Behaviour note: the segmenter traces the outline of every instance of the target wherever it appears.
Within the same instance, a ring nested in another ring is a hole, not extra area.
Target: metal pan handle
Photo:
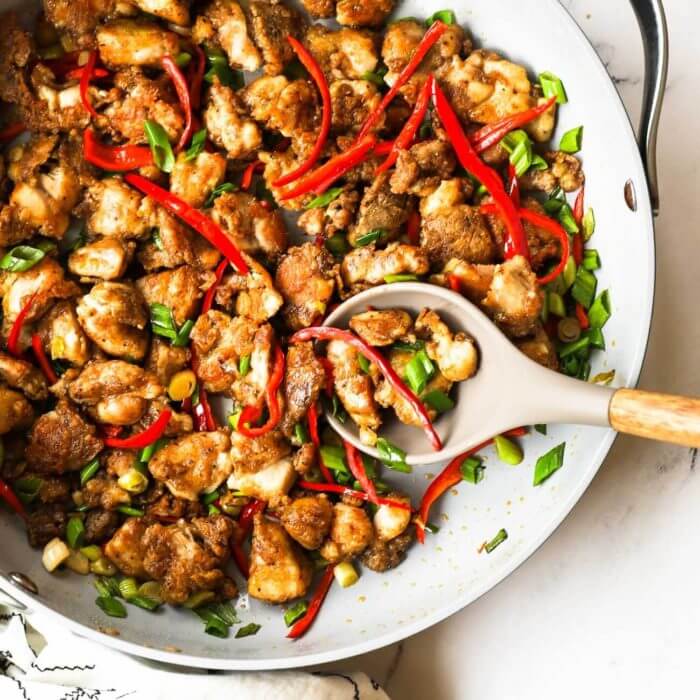
[[[641,120],[639,130],[639,141],[641,153],[647,176],[651,204],[654,215],[658,215],[660,203],[657,164],[657,137],[660,117],[667,79],[668,67],[668,32],[665,14],[661,0],[630,0],[637,17],[643,38],[645,58],[645,78]]]

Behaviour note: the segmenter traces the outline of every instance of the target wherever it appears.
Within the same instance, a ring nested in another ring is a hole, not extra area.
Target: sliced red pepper
[[[172,415],[171,409],[164,409],[150,426],[140,433],[134,434],[127,438],[105,438],[104,443],[105,447],[121,448],[125,449],[134,448],[143,448],[153,443],[161,437],[165,431]]]
[[[315,402],[309,406],[307,413],[307,422],[309,430],[309,434],[312,442],[316,447],[320,447],[320,439],[318,429],[318,410]]]
[[[299,59],[313,79],[320,93],[322,105],[322,118],[319,133],[314,146],[306,160],[294,170],[284,175],[272,184],[278,188],[291,183],[309,172],[318,160],[323,151],[330,131],[332,119],[332,105],[329,87],[323,71],[311,53],[294,37],[288,35],[287,39]]]
[[[204,387],[199,386],[199,401],[192,409],[196,432],[211,432],[216,431],[218,427],[210,405],[208,401],[208,396]]]
[[[285,356],[280,346],[275,345],[275,355],[272,372],[264,394],[268,410],[268,420],[261,426],[253,428],[253,424],[259,420],[262,414],[262,402],[254,406],[246,406],[241,413],[238,423],[238,432],[249,438],[256,438],[269,432],[277,426],[281,418],[281,409],[279,401],[278,392],[284,378],[285,368]]]
[[[513,164],[509,161],[508,170],[508,179],[507,190],[515,207],[518,209],[520,208],[521,200],[519,185],[515,168]]]
[[[368,476],[365,469],[360,453],[352,444],[345,440],[343,440],[347,463],[352,474],[359,483],[364,492],[366,493],[370,502],[377,504],[378,497],[374,484]]]
[[[536,107],[505,118],[495,123],[484,126],[472,135],[470,139],[475,149],[478,153],[482,153],[492,146],[500,142],[508,133],[529,123],[548,110],[555,102],[557,98],[554,96],[546,102]]]
[[[31,339],[33,351],[41,369],[50,384],[55,384],[58,380],[56,373],[44,350],[40,336],[37,334],[33,334]]]
[[[416,246],[420,246],[420,236],[421,220],[420,213],[414,209],[409,216],[407,224],[407,237],[410,244]]]
[[[437,113],[446,131],[461,165],[484,185],[493,198],[494,202],[506,224],[507,234],[504,249],[506,260],[520,254],[528,261],[530,256],[525,232],[516,208],[506,192],[500,175],[480,159],[466,135],[456,114],[439,85],[435,82],[433,88],[433,97]]]
[[[394,141],[379,141],[376,145],[373,150],[373,155],[380,156],[387,156],[392,150],[394,145]]]
[[[266,502],[256,499],[254,499],[243,508],[239,517],[237,534],[231,541],[232,554],[237,566],[244,577],[249,579],[249,561],[248,556],[243,547],[243,543],[251,532],[253,527],[254,516],[264,511],[266,507]]]
[[[377,123],[388,106],[403,86],[415,72],[427,53],[447,29],[447,25],[439,19],[433,23],[421,40],[407,64],[399,74],[390,89],[384,96],[381,102],[368,116],[359,133],[356,142],[360,141]]]
[[[405,399],[417,414],[432,445],[435,450],[442,450],[442,443],[440,438],[431,422],[425,406],[400,378],[389,362],[382,354],[359,337],[349,331],[327,326],[305,328],[299,331],[290,338],[290,343],[304,342],[316,339],[321,340],[340,340],[350,345],[378,367],[381,372],[397,393]]]
[[[212,308],[216,292],[220,284],[226,269],[229,263],[228,259],[223,259],[216,268],[214,281],[205,294],[202,305],[201,314],[205,314]]]
[[[70,80],[81,80],[83,75],[85,71],[85,67],[80,67],[69,71],[65,75],[65,79]],[[103,68],[97,67],[93,69],[92,78],[98,79],[105,78],[110,76],[110,72]]]
[[[346,151],[335,156],[329,160],[323,165],[300,180],[296,186],[282,196],[282,200],[292,199],[313,191],[316,194],[321,194],[337,180],[354,167],[364,161],[365,157],[373,148],[376,143],[376,137],[368,136]]]
[[[323,367],[326,376],[325,387],[325,391],[328,398],[332,398],[333,394],[334,382],[334,372],[333,367],[331,363],[327,357],[317,357],[317,358]]]
[[[8,143],[24,132],[26,128],[24,124],[20,122],[9,125],[0,130],[0,144]]]
[[[560,244],[561,252],[560,260],[557,264],[548,274],[537,278],[539,285],[545,285],[557,278],[563,271],[566,265],[570,252],[569,236],[565,230],[558,222],[543,214],[538,213],[526,208],[521,208],[519,211],[521,218],[530,223],[551,233],[557,238]]]
[[[224,255],[241,275],[247,275],[249,271],[248,266],[236,246],[213,221],[201,212],[191,206],[178,197],[147,179],[137,174],[127,173],[124,177],[125,181],[163,206],[198,232]]]
[[[370,496],[364,491],[358,491],[336,483],[322,483],[299,480],[296,485],[300,488],[309,491],[332,493],[346,496],[367,502]],[[379,496],[376,499],[376,504],[383,505],[404,510],[411,510],[410,504],[405,502]]]
[[[446,277],[451,290],[460,294],[462,290],[461,282],[459,278],[456,274],[448,273]]]
[[[587,330],[590,326],[590,322],[585,308],[581,304],[577,302],[575,306],[575,312],[580,326],[582,330]]]
[[[184,75],[175,61],[169,54],[163,57],[161,62],[164,70],[169,76],[175,88],[180,104],[185,116],[185,125],[179,141],[175,149],[175,153],[179,153],[189,142],[191,138],[193,129],[193,113],[190,95],[190,90]]]
[[[89,87],[96,65],[98,54],[96,50],[89,51],[87,62],[82,71],[79,88],[81,101],[84,107],[93,118],[98,118],[99,115],[92,105],[89,96]]]
[[[83,153],[86,161],[106,171],[119,172],[138,169],[153,163],[152,153],[150,147],[133,145],[112,146],[101,143],[92,129],[87,128],[83,136]]]
[[[573,210],[573,216],[575,221],[579,227],[581,227],[584,216],[585,189],[585,185],[581,187],[581,188],[577,196]]]
[[[576,198],[573,213],[574,220],[581,230],[584,215],[585,186],[582,186]],[[581,265],[584,255],[584,242],[582,232],[580,231],[573,236],[572,256],[577,266]]]
[[[12,489],[4,480],[0,479],[0,500],[4,501],[13,511],[21,517],[26,520],[27,516],[24,506]]]
[[[58,58],[52,59],[47,59],[42,61],[43,65],[49,68],[57,79],[61,79],[65,77],[68,72],[76,68],[82,52],[80,51],[72,51],[64,54]]]
[[[247,192],[250,190],[255,172],[264,169],[264,165],[260,160],[256,160],[245,168],[241,181],[241,191]]]
[[[385,161],[375,170],[375,175],[379,175],[389,169],[396,163],[400,151],[408,149],[415,139],[415,137],[423,122],[429,106],[434,78],[431,73],[419,93],[414,109],[412,113],[394,142],[391,150]]]
[[[419,507],[416,522],[416,534],[419,541],[424,544],[425,536],[425,525],[429,520],[429,514],[432,506],[439,497],[462,480],[460,468],[465,459],[482,450],[493,442],[493,438],[482,443],[453,459],[429,485],[424,494]],[[519,437],[527,433],[526,428],[517,428],[503,434],[509,437]]]
[[[581,234],[578,233],[573,235],[573,241],[571,254],[577,266],[581,265],[584,255],[584,243]]]
[[[287,638],[297,639],[303,636],[311,626],[316,618],[323,603],[334,578],[334,564],[329,564],[326,568],[317,588],[316,589],[310,603],[306,614],[293,625],[287,635]]]
[[[34,293],[20,311],[15,319],[8,335],[7,346],[8,352],[13,356],[20,359],[22,354],[19,344],[22,328],[28,314],[38,293]]]
[[[199,109],[201,102],[202,85],[206,68],[206,57],[204,51],[197,45],[193,45],[196,61],[192,61],[191,65],[190,82],[190,103],[193,110]]]

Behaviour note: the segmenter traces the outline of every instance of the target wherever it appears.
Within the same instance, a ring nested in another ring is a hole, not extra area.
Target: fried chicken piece
[[[297,223],[308,235],[315,237],[321,236],[328,239],[337,233],[346,231],[354,221],[360,198],[359,194],[356,190],[346,189],[324,209],[323,207],[310,209],[306,211],[298,218]]]
[[[336,11],[336,18],[339,24],[347,26],[358,27],[379,27],[391,13],[395,4],[395,0],[338,0]]]
[[[229,455],[230,441],[228,435],[223,431],[215,432],[198,432],[178,438],[158,450],[148,463],[148,469],[155,479],[164,482],[174,496],[195,502],[201,494],[210,493],[220,486],[230,475],[232,467]]]
[[[101,282],[92,287],[91,291],[79,300],[76,311],[80,323],[85,333],[101,350],[110,355],[128,360],[142,360],[146,354],[148,343],[148,335],[146,329],[149,319],[145,301],[139,290],[129,283]]]
[[[193,39],[197,44],[208,43],[218,43],[226,54],[230,64],[234,68],[253,72],[262,67],[262,60],[261,55],[248,33],[248,28],[245,15],[239,4],[231,0],[213,0],[204,7],[204,12],[197,17],[193,30]]]
[[[378,409],[373,396],[374,389],[370,377],[362,371],[358,359],[358,353],[349,345],[341,341],[334,340],[329,343],[327,349],[327,356],[333,368],[333,372],[336,392],[347,412],[358,427],[361,441],[365,444],[374,445],[377,439],[376,432],[382,424]]]
[[[248,592],[251,597],[271,603],[282,603],[305,595],[311,582],[313,571],[311,564],[305,555],[290,538],[282,526],[269,520],[258,514],[254,520],[250,561],[250,575],[248,583]]]
[[[143,538],[148,526],[147,521],[142,518],[128,518],[125,522],[115,533],[112,538],[104,547],[105,554],[124,575],[136,577],[140,579],[147,579],[147,573],[144,566],[145,550],[143,543]]]
[[[289,535],[304,548],[308,550],[318,549],[329,532],[333,515],[333,506],[325,494],[304,496],[294,500],[283,509],[281,517],[282,524]]]
[[[34,509],[30,514],[29,512],[26,525],[28,540],[31,547],[36,548],[44,547],[49,542],[56,537],[61,538],[65,536],[65,530],[68,519],[65,504],[51,504]]]
[[[338,563],[349,559],[362,553],[367,547],[373,538],[374,532],[372,524],[364,509],[340,502],[333,505],[333,517],[329,537],[323,544],[319,551],[322,557],[330,563]]]
[[[68,401],[61,399],[54,409],[40,416],[33,425],[29,434],[29,442],[25,451],[26,460],[40,473],[53,474],[61,474],[67,471],[74,471],[81,468],[101,451],[103,443],[95,434],[95,427],[83,419],[76,409]]]
[[[38,326],[38,332],[43,346],[48,353],[52,360],[64,360],[79,367],[85,364],[90,356],[89,341],[78,320],[75,309],[75,304],[71,301],[58,301],[41,319]]]
[[[119,13],[116,0],[43,0],[43,6],[46,20],[58,30],[66,33],[76,42],[79,47],[90,48],[94,46],[94,30],[100,22]]]
[[[190,21],[189,10],[189,0],[130,0],[141,10],[146,13],[159,17],[172,24],[183,26],[189,25]]]
[[[119,486],[117,479],[109,477],[99,472],[95,477],[91,479],[81,488],[76,499],[80,504],[89,508],[89,509],[98,508],[109,511],[114,511],[119,507],[131,505],[131,498],[130,494]]]
[[[444,179],[450,178],[456,166],[456,162],[452,149],[447,142],[435,139],[417,143],[408,150],[399,151],[398,159],[390,180],[391,191],[396,194],[410,194],[423,197],[433,193]]]
[[[189,159],[184,151],[177,156],[170,180],[170,189],[172,193],[195,208],[202,208],[214,189],[224,181],[226,173],[226,160],[224,156],[218,153],[201,152],[194,159]]]
[[[306,342],[289,346],[287,353],[284,384],[285,406],[285,413],[280,427],[287,437],[292,435],[295,425],[303,419],[312,405],[316,403],[326,382],[326,376],[323,366],[316,356],[311,342]]]
[[[400,309],[384,309],[380,310],[371,310],[357,314],[350,319],[349,326],[353,331],[371,345],[378,347],[388,346],[407,335],[413,329],[413,320],[408,313]]]
[[[281,73],[285,65],[294,59],[296,55],[287,40],[288,35],[300,39],[304,26],[304,22],[300,14],[294,9],[280,2],[270,2],[266,0],[252,0],[249,4],[249,11],[251,19],[251,27],[254,41],[261,51],[264,62],[264,69],[267,74],[274,75]]]
[[[68,259],[68,269],[83,281],[88,281],[96,279],[100,279],[109,281],[118,279],[124,275],[133,255],[135,243],[114,237],[105,237],[83,245],[71,253]]]
[[[585,181],[581,162],[576,156],[559,151],[549,151],[544,154],[544,158],[550,166],[544,170],[530,170],[517,180],[523,190],[537,190],[549,193],[559,186],[565,192],[572,192],[582,187]]]
[[[191,356],[188,347],[175,347],[169,341],[157,337],[153,337],[151,343],[150,350],[145,365],[145,369],[154,374],[161,386],[167,387],[175,374],[189,367]]]
[[[387,542],[379,539],[375,537],[367,548],[360,557],[361,564],[374,572],[384,572],[396,567],[405,559],[406,551],[413,541],[413,532],[409,529],[401,535]]]
[[[348,239],[351,245],[356,245],[358,240],[364,235],[377,230],[381,231],[384,240],[391,240],[397,237],[401,228],[407,221],[410,212],[407,195],[393,193],[389,183],[391,177],[390,173],[382,173],[365,191],[362,198],[356,224],[350,228]]]
[[[40,370],[31,363],[25,360],[17,358],[0,351],[0,381],[12,388],[22,391],[28,399],[34,401],[43,400],[48,397],[48,389],[46,379]]]
[[[148,407],[148,401],[164,394],[164,390],[156,376],[133,364],[119,360],[90,362],[76,379],[69,384],[68,395],[76,404],[85,406],[93,419],[100,423],[111,425],[131,425],[140,420]]]
[[[34,418],[34,412],[32,406],[22,393],[12,390],[0,384],[0,436],[15,430],[25,429],[31,425]]]
[[[335,282],[339,268],[327,250],[309,242],[302,245],[290,248],[281,260],[276,271],[275,283],[284,298],[285,304],[283,314],[288,325],[295,330],[309,326],[326,313],[327,307],[335,289]]]
[[[533,335],[519,338],[514,341],[517,348],[532,360],[545,367],[553,370],[558,371],[559,367],[559,361],[555,345],[540,323],[535,326]]]
[[[334,133],[341,134],[354,133],[358,132],[371,112],[380,104],[382,96],[375,84],[366,80],[335,80],[330,85],[330,90],[332,109],[332,128]],[[372,129],[379,132],[384,126],[384,115]]]
[[[286,227],[279,210],[268,210],[256,197],[244,192],[232,192],[223,194],[215,200],[211,217],[234,243],[238,249],[251,255],[263,255],[273,260],[286,250],[288,244]]]
[[[155,23],[138,19],[117,19],[97,27],[96,38],[100,57],[104,64],[113,68],[121,66],[143,66],[160,68],[162,60],[166,55],[177,56],[179,52],[179,39],[177,34],[166,30]]]
[[[287,193],[295,187],[297,183],[293,182],[288,185],[280,187],[274,186],[278,179],[301,166],[308,158],[314,144],[314,134],[309,132],[299,134],[292,141],[290,147],[283,151],[266,151],[262,150],[258,152],[258,158],[265,166],[263,174],[266,187],[272,194],[278,204],[288,210],[293,211],[301,210],[312,199],[312,194],[305,194],[292,199],[283,199]]]
[[[85,525],[85,534],[84,536],[86,544],[90,544],[101,543],[113,536],[119,526],[120,519],[118,512],[99,509],[90,511],[86,514]]]
[[[334,31],[318,23],[309,27],[305,34],[303,42],[312,54],[321,67],[328,80],[347,79],[361,79],[365,73],[375,71],[379,60],[373,36],[370,32],[344,28]]]
[[[386,542],[390,541],[402,535],[410,525],[412,516],[410,508],[406,509],[398,508],[390,505],[382,504],[377,509],[373,517],[373,522],[376,539]],[[410,498],[400,493],[392,492],[386,496],[393,501],[405,503],[410,506]]]
[[[335,4],[336,0],[301,0],[301,2],[304,7],[313,17],[322,18],[329,18],[333,16],[335,12]]]
[[[241,159],[253,154],[262,146],[262,134],[260,128],[247,114],[242,99],[229,87],[222,85],[216,77],[210,89],[206,108],[203,117],[204,123],[208,131],[208,136],[216,145],[225,150],[231,159]]]

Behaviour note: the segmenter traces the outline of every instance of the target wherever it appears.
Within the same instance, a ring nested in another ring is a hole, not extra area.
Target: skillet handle
[[[668,66],[668,30],[662,0],[631,0],[642,33],[645,57],[645,78],[641,120],[639,130],[639,140],[642,158],[646,171],[652,209],[655,216],[659,213],[660,199],[657,166],[657,137],[660,117],[667,80]]]

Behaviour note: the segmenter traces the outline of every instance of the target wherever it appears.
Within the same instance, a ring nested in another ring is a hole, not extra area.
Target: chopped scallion
[[[362,354],[357,354],[357,358],[360,368],[365,374],[369,374],[371,370],[371,364],[369,360]]]
[[[502,147],[508,152],[511,162],[515,169],[516,175],[519,177],[525,174],[532,164],[534,155],[531,139],[524,130],[514,130],[504,137],[500,142]]]
[[[596,349],[605,350],[605,341],[602,330],[598,328],[593,327],[583,333],[584,336],[589,338],[590,347]]]
[[[415,394],[420,395],[423,391],[427,383],[434,375],[436,370],[434,365],[424,350],[419,350],[414,356],[406,365],[405,369],[406,373],[406,379],[411,389]]]
[[[411,473],[412,469],[406,462],[406,452],[381,436],[377,441],[376,446],[379,453],[379,458],[385,466],[391,469],[405,473]]]
[[[66,528],[66,540],[69,547],[75,550],[82,546],[85,533],[85,528],[82,520],[80,517],[74,516],[69,519]]]
[[[146,610],[152,612],[159,608],[162,604],[162,602],[145,596],[139,595],[136,595],[129,597],[127,602],[138,607]]]
[[[166,131],[161,125],[154,121],[147,119],[144,123],[144,129],[150,147],[152,152],[154,162],[161,171],[168,173],[172,172],[175,162],[175,157]]]
[[[294,435],[297,443],[300,445],[308,443],[310,440],[308,432],[305,426],[301,423],[297,423],[294,428]]]
[[[472,484],[476,484],[483,480],[485,468],[481,459],[481,458],[472,456],[465,459],[460,466],[460,472],[463,480]]]
[[[487,553],[490,553],[507,539],[508,535],[506,530],[502,528],[493,539],[485,543],[484,548]]]
[[[557,214],[566,202],[566,195],[560,187],[556,187],[549,195],[547,200],[543,203],[543,207],[546,213],[551,215]]]
[[[574,342],[563,345],[559,351],[559,355],[562,360],[589,348],[590,344],[590,338],[581,335],[581,338]]]
[[[611,303],[609,291],[605,290],[598,296],[590,307],[588,314],[590,324],[592,329],[602,329],[605,325],[611,316]]]
[[[320,449],[320,453],[324,463],[331,470],[347,474],[349,473],[345,460],[344,451],[342,447],[329,445],[322,445]]]
[[[548,99],[556,95],[558,104],[566,104],[568,101],[568,97],[562,81],[554,73],[547,71],[539,74],[539,81],[545,98]]]
[[[142,517],[144,514],[144,510],[140,509],[129,506],[119,506],[116,510],[120,513],[128,516],[135,517]]]
[[[575,234],[579,232],[579,227],[575,219],[571,208],[568,203],[563,203],[558,213],[558,217],[559,221],[567,232],[571,234]]]
[[[543,435],[547,435],[547,425],[545,424],[534,424],[534,429],[538,432]]]
[[[240,357],[239,362],[239,373],[243,378],[247,375],[250,369],[251,363],[251,355],[247,354]]]
[[[434,13],[427,19],[425,23],[428,28],[435,22],[439,20],[448,25],[452,25],[456,23],[456,19],[455,14],[452,10],[446,9]]]
[[[439,414],[444,413],[452,409],[455,404],[448,394],[443,391],[435,390],[426,394],[423,398],[423,402]]]
[[[418,281],[418,276],[414,274],[390,274],[385,276],[384,280],[387,284],[403,282]]]
[[[238,187],[234,183],[226,182],[221,184],[214,188],[214,189],[208,197],[205,203],[205,208],[211,207],[216,199],[223,194],[230,192],[238,191]]]
[[[194,321],[188,318],[183,324],[179,330],[178,330],[175,338],[172,342],[173,347],[185,347],[189,342],[189,337],[192,330],[194,326]]]
[[[392,350],[407,352],[416,352],[425,348],[425,342],[421,340],[417,340],[414,342],[396,341],[392,346]]]
[[[307,601],[299,601],[284,612],[284,620],[286,627],[291,627],[294,623],[305,615],[308,609]]]
[[[344,190],[344,187],[336,187],[328,190],[327,191],[311,200],[305,207],[306,210],[325,207],[327,206],[341,195]]]
[[[82,487],[91,479],[95,476],[97,472],[100,468],[100,463],[98,458],[95,458],[81,469],[80,474],[80,483]]]
[[[207,138],[207,130],[205,128],[195,132],[191,140],[190,145],[185,152],[185,161],[190,161],[195,159],[204,149]]]
[[[235,638],[237,639],[255,635],[261,628],[260,624],[253,623],[249,623],[249,624],[239,628],[235,634]]]
[[[341,258],[349,251],[350,247],[344,234],[340,233],[336,233],[330,238],[326,240],[325,244],[327,249],[336,257]]]
[[[595,231],[596,223],[594,211],[592,208],[588,208],[584,215],[582,222],[584,241],[588,241],[591,237]]]
[[[546,303],[548,312],[561,317],[566,317],[566,309],[563,297],[559,294],[552,292],[546,292]]]
[[[537,459],[534,472],[533,485],[536,486],[542,483],[546,480],[563,465],[564,456],[566,443],[564,442],[554,448]]]
[[[45,245],[39,244],[35,246],[25,245],[19,245],[12,248],[0,259],[0,269],[10,272],[23,272],[30,269],[40,262],[51,249],[55,249],[55,244],[47,242],[50,245]]]
[[[582,264],[586,270],[593,271],[601,267],[601,263],[599,254],[597,250],[593,249],[585,249],[584,252]]]
[[[519,445],[505,436],[499,435],[494,438],[494,442],[499,459],[503,462],[510,465],[515,466],[521,463],[524,457],[523,452]]]
[[[139,455],[139,462],[144,464],[149,462],[153,455],[167,443],[167,439],[160,438],[159,439],[145,447],[141,451]]]
[[[97,606],[101,608],[105,614],[112,617],[121,618],[127,618],[127,611],[123,604],[115,598],[106,596],[101,596],[96,599]]]
[[[374,229],[361,235],[356,239],[354,243],[355,247],[363,247],[369,245],[378,241],[385,233],[382,229]]]
[[[568,131],[562,136],[559,147],[559,150],[570,154],[574,154],[580,151],[582,146],[583,132],[584,127],[582,125]]]
[[[18,498],[26,505],[32,503],[38,495],[44,483],[43,479],[36,477],[24,477],[14,481],[13,488]],[[2,451],[0,448],[0,466],[2,463]]]
[[[573,298],[581,304],[584,308],[589,309],[593,302],[595,296],[597,285],[597,279],[593,273],[581,266],[577,272],[576,278],[571,291]]]

